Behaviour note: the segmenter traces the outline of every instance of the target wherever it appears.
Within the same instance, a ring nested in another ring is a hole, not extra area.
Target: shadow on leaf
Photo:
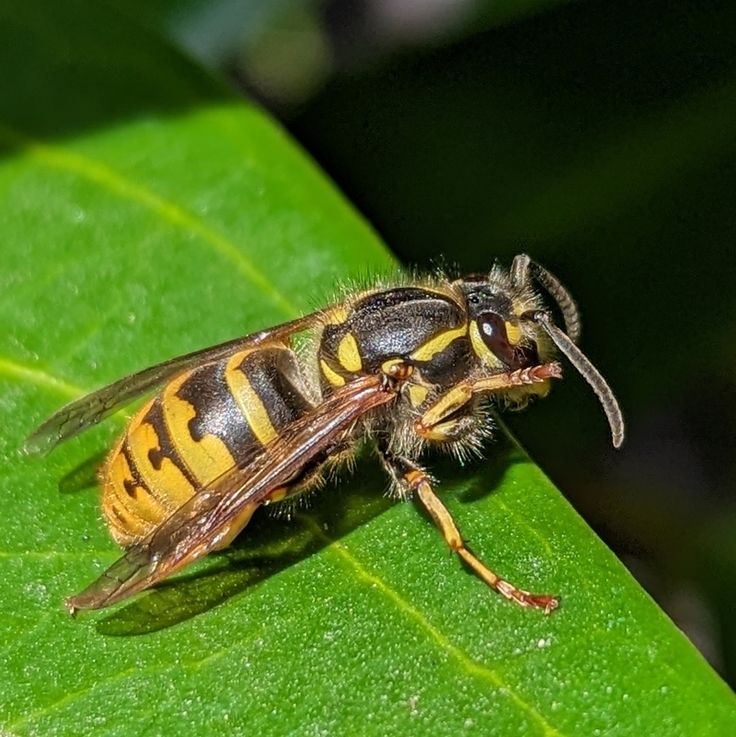
[[[171,627],[214,608],[231,598],[252,588],[282,570],[307,558],[388,509],[394,502],[382,493],[383,481],[375,463],[365,459],[360,462],[356,478],[343,480],[340,484],[330,484],[318,494],[310,495],[308,509],[302,504],[302,511],[288,516],[276,508],[275,515],[264,509],[259,510],[251,523],[227,551],[209,557],[209,564],[204,570],[166,582],[97,623],[96,628],[101,634],[117,636],[141,635]]]
[[[269,514],[267,510],[260,510],[245,531],[227,552],[210,556],[206,569],[164,583],[97,623],[97,630],[102,634],[114,636],[142,635],[171,627],[199,615],[256,586],[270,577],[316,553],[387,510],[395,502],[381,492],[385,484],[375,461],[363,458],[354,477],[330,485],[319,493],[310,496],[310,505],[300,504],[301,510],[291,510],[292,514]],[[433,473],[459,490],[463,503],[475,501],[494,491],[511,463],[520,462],[524,457],[508,439],[500,435],[488,459],[461,467],[448,457],[432,459]]]
[[[64,494],[73,494],[88,489],[96,488],[98,484],[98,472],[106,457],[108,451],[102,451],[89,458],[79,464],[60,479],[58,486],[59,493]]]

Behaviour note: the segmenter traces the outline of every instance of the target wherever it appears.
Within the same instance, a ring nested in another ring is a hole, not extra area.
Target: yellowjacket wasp
[[[569,293],[551,273],[524,255],[518,255],[508,271],[496,265],[489,273],[452,280],[438,277],[370,289],[291,322],[161,363],[71,402],[40,426],[26,441],[28,451],[43,452],[89,428],[139,396],[159,392],[136,413],[100,471],[103,510],[114,539],[126,548],[125,554],[84,591],[66,600],[69,611],[102,608],[119,602],[161,581],[212,550],[223,548],[245,527],[257,507],[292,497],[317,484],[326,470],[350,457],[361,437],[371,439],[398,499],[415,495],[431,515],[451,549],[489,586],[516,603],[550,612],[559,605],[556,596],[531,594],[500,578],[472,554],[418,459],[426,445],[442,446],[461,458],[476,451],[490,432],[488,398],[517,405],[548,392],[550,380],[561,377],[560,365],[552,360],[556,347],[580,373],[597,393],[607,417],[616,448],[623,442],[624,425],[619,406],[607,383],[576,345],[580,332],[579,312]],[[552,297],[564,318],[565,332],[557,327],[533,287],[535,281]],[[309,349],[297,353],[292,341],[301,332],[313,336]]]

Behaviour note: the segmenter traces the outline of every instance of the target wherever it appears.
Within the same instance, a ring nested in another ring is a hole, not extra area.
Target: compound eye
[[[514,362],[514,351],[509,342],[505,324],[502,318],[495,313],[491,313],[487,312],[480,315],[477,320],[479,332],[484,343],[491,352],[500,360],[510,368]]]
[[[539,358],[536,347],[533,343],[529,346],[519,345],[512,345],[509,340],[505,321],[496,313],[488,312],[478,316],[477,323],[479,332],[484,343],[493,354],[509,368],[513,370],[539,364]]]

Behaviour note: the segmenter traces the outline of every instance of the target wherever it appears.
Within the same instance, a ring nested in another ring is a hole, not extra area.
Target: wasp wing
[[[131,546],[125,554],[83,592],[67,600],[66,604],[71,614],[80,609],[99,609],[119,602],[157,583],[213,550],[228,534],[232,521],[249,509],[253,510],[265,500],[271,492],[291,482],[306,465],[340,441],[367,412],[391,401],[397,394],[397,388],[386,384],[379,375],[371,375],[358,379],[337,391],[313,410],[290,425],[260,453],[244,465],[235,467],[201,490],[142,541]]]
[[[128,376],[67,404],[43,423],[29,436],[24,445],[25,452],[45,454],[60,444],[98,423],[141,395],[154,391],[175,376],[202,364],[217,361],[251,346],[255,347],[268,342],[283,341],[288,337],[318,324],[323,312],[316,312],[304,317],[246,336],[171,359]]]

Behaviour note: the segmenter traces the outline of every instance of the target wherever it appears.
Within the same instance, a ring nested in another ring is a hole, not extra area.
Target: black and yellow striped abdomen
[[[224,360],[198,367],[174,379],[133,417],[125,434],[102,468],[103,508],[115,540],[126,546],[144,537],[201,489],[237,465],[242,464],[276,437],[281,429],[312,408],[314,404],[308,399],[295,353],[281,345],[272,345],[237,353]],[[234,522],[233,533],[243,527],[255,509],[249,509],[244,517]]]

